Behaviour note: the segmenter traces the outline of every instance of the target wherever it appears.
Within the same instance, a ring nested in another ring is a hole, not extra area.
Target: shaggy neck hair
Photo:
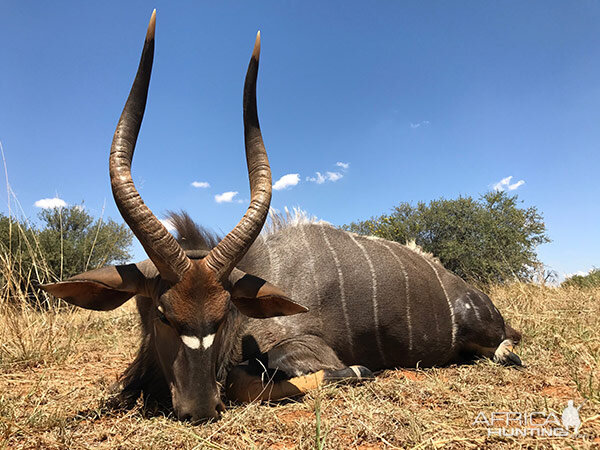
[[[186,211],[175,212],[169,211],[167,215],[167,220],[174,226],[176,233],[176,239],[184,251],[197,250],[210,250],[216,246],[220,241],[222,237],[204,227],[200,226],[193,221]]]

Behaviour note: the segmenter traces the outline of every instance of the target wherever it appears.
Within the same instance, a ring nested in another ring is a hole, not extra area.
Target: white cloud
[[[504,178],[498,182],[493,185],[493,189],[497,191],[499,191],[504,190],[504,186],[508,185],[509,184],[511,179],[512,179],[512,175],[508,177]]]
[[[232,202],[234,198],[238,193],[237,191],[229,191],[227,192],[223,192],[225,193],[215,195],[215,200],[217,203],[221,203],[228,202],[228,203]]]
[[[320,172],[316,172],[316,177],[307,177],[306,180],[312,182],[314,182],[318,184],[322,184],[326,181],[326,177],[321,174]]]
[[[564,275],[565,280],[574,276],[585,276],[589,274],[591,272],[580,271],[576,271],[578,272],[570,273],[565,273]]]
[[[328,180],[333,182],[337,181],[343,177],[343,176],[341,173],[337,172],[329,172],[328,170],[327,174],[327,178]]]
[[[348,163],[338,161],[337,163],[336,161],[336,166],[337,166],[345,170],[347,170],[348,169],[350,164]]]
[[[67,206],[67,203],[63,200],[57,197],[53,197],[55,198],[49,198],[41,199],[35,202],[34,205],[35,206],[39,208],[45,209],[62,208]]]
[[[418,127],[429,125],[430,123],[430,122],[426,120],[416,123],[410,123],[410,127],[413,129],[420,128]]]
[[[296,174],[287,174],[283,176],[273,184],[273,190],[281,190],[292,186],[296,186],[299,182],[300,178],[299,174],[295,173]]]
[[[306,180],[318,184],[322,184],[328,181],[334,182],[339,180],[339,179],[343,178],[343,174],[339,172],[333,172],[327,171],[324,176],[321,172],[316,172],[316,177],[307,177]]]
[[[508,190],[510,191],[515,190],[524,184],[525,184],[525,180],[520,180],[515,183],[511,184],[511,180],[514,176],[509,176],[502,179],[498,182],[493,185],[493,189],[497,191],[501,191]]]
[[[202,182],[197,181],[193,181],[190,185],[196,188],[209,188],[210,186],[211,185],[207,182],[201,181]]]
[[[175,230],[175,228],[173,224],[170,219],[162,219],[164,220],[160,220],[160,221],[167,230],[167,231],[171,232]]]
[[[519,180],[519,181],[515,183],[508,186],[508,190],[514,190],[526,183],[525,182],[524,180]]]

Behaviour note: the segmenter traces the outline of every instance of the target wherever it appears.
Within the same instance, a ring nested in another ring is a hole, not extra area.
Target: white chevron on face
[[[212,344],[214,340],[215,334],[209,334],[205,336],[201,339],[195,336],[181,335],[181,339],[184,344],[191,349],[196,350],[201,348],[201,347],[205,350],[209,348]]]

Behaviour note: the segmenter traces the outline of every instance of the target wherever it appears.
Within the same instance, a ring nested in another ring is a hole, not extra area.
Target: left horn
[[[250,182],[251,198],[250,204],[244,216],[236,226],[204,259],[205,263],[216,275],[220,279],[226,278],[248,250],[260,232],[268,214],[272,191],[271,171],[259,124],[256,101],[256,84],[258,72],[260,49],[260,32],[258,32],[254,48],[245,79],[243,99],[243,109],[246,157]]]
[[[145,108],[153,61],[156,9],[151,17],[138,70],[128,98],[114,134],[109,161],[111,183],[114,199],[122,216],[142,245],[163,278],[173,282],[178,282],[192,265],[192,263],[174,238],[144,203],[135,187],[131,175],[131,163]]]

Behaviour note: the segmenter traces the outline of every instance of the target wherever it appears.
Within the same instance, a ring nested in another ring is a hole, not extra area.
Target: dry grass
[[[522,371],[497,366],[486,360],[473,365],[435,369],[385,371],[373,381],[359,386],[327,386],[295,402],[276,405],[231,405],[221,421],[195,427],[163,416],[152,415],[139,407],[127,413],[110,414],[98,408],[110,385],[133,358],[137,345],[139,329],[136,316],[131,305],[111,313],[60,310],[38,311],[24,304],[11,306],[5,301],[0,304],[0,448],[321,448],[531,448],[600,447],[600,290],[561,289],[520,284],[490,289],[497,305],[525,337],[519,352],[528,367]],[[471,425],[479,412],[508,411],[537,411],[561,413],[570,398],[577,405],[588,399],[581,411],[581,438],[547,437],[508,438],[488,437],[484,427]]]

